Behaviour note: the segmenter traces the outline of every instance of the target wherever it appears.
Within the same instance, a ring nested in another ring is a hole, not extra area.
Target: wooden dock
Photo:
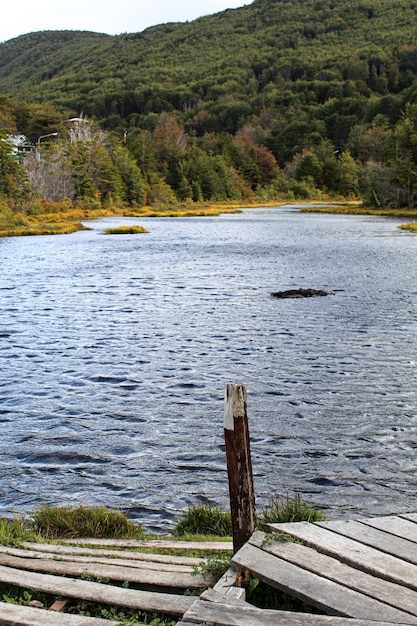
[[[209,623],[219,626],[319,626],[346,626],[352,623],[356,626],[391,624],[417,624],[417,514],[363,519],[356,521],[332,521],[312,524],[305,522],[285,524],[270,524],[268,534],[256,531],[249,540],[233,557],[232,564],[236,571],[248,571],[251,575],[321,611],[323,615],[257,609],[231,592],[233,574],[228,572],[229,585],[223,583],[203,593],[186,612],[180,624],[184,626]],[[283,542],[282,534],[293,540]]]
[[[0,602],[0,626],[115,626],[120,622],[69,614],[64,612],[73,601],[80,601],[141,611],[162,613],[179,619],[193,604],[195,597],[185,595],[185,590],[198,591],[208,587],[209,583],[200,575],[195,575],[195,568],[205,559],[159,553],[167,549],[209,552],[233,550],[230,542],[141,541],[77,539],[63,545],[26,543],[20,548],[0,546],[0,584],[11,585],[63,598],[63,602],[55,602],[51,607],[21,606]],[[115,584],[106,584],[107,580]],[[76,543],[77,547],[69,544]]]
[[[417,624],[417,514],[363,519],[355,521],[334,521],[315,523],[270,524],[267,534],[256,530],[232,558],[230,569],[213,588],[207,588],[207,581],[192,571],[203,560],[188,556],[177,556],[157,553],[169,547],[215,551],[232,549],[231,543],[215,543],[115,541],[95,540],[77,540],[77,548],[67,542],[61,545],[25,543],[20,549],[0,546],[0,583],[18,586],[64,598],[48,609],[13,605],[0,601],[0,626],[117,626],[114,621],[55,612],[67,610],[69,602],[79,600],[151,612],[160,612],[179,619],[178,625],[212,624],[216,626],[355,626],[386,626],[390,624]],[[302,613],[257,608],[245,600],[245,590],[235,585],[238,572],[247,572],[274,588],[281,590],[315,608],[322,614]],[[198,598],[183,594],[185,590],[206,588]],[[95,581],[105,578],[114,581],[115,586]],[[130,583],[131,589],[120,586],[121,581]]]

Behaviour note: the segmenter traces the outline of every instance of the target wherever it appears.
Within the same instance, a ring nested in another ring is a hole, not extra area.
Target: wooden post
[[[246,398],[246,389],[245,385],[226,384],[224,414],[224,430],[229,486],[234,551],[239,550],[249,539],[256,528],[256,510],[251,458]]]

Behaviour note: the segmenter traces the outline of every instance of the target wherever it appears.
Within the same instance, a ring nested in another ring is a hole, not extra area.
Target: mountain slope
[[[44,32],[25,35],[0,45],[0,91],[6,95],[18,95],[33,101],[47,100],[58,106],[108,115],[108,109],[94,111],[101,99],[129,92],[133,95],[156,89],[162,92],[170,91],[191,98],[191,105],[198,99],[215,99],[226,92],[252,96],[262,91],[268,84],[277,85],[284,81],[329,79],[325,71],[334,73],[336,77],[369,80],[372,71],[381,77],[393,72],[407,46],[413,46],[417,40],[416,1],[360,0],[256,0],[253,4],[183,24],[168,24],[148,29],[141,33],[113,36],[84,32]]]

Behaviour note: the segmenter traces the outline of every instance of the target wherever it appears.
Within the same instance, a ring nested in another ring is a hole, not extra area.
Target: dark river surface
[[[43,503],[59,505],[104,505],[120,509],[149,528],[167,529],[181,510],[205,499],[228,508],[228,489],[223,440],[223,403],[225,383],[246,383],[257,506],[262,508],[270,494],[301,494],[305,500],[335,518],[417,511],[417,404],[416,381],[417,339],[417,236],[397,229],[400,220],[360,216],[302,214],[294,207],[249,210],[213,218],[152,219],[110,218],[90,223],[92,230],[65,236],[0,239],[0,516],[24,513]],[[272,299],[270,292],[306,286],[335,292],[327,297],[287,300]],[[139,222],[151,231],[147,235],[101,236],[104,227]]]

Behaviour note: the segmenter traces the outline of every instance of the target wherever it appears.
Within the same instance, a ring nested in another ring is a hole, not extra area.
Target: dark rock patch
[[[281,299],[288,298],[304,298],[321,296],[325,296],[329,295],[329,292],[323,290],[309,289],[305,289],[302,288],[298,289],[294,289],[282,291],[274,292],[271,293],[271,296]]]

